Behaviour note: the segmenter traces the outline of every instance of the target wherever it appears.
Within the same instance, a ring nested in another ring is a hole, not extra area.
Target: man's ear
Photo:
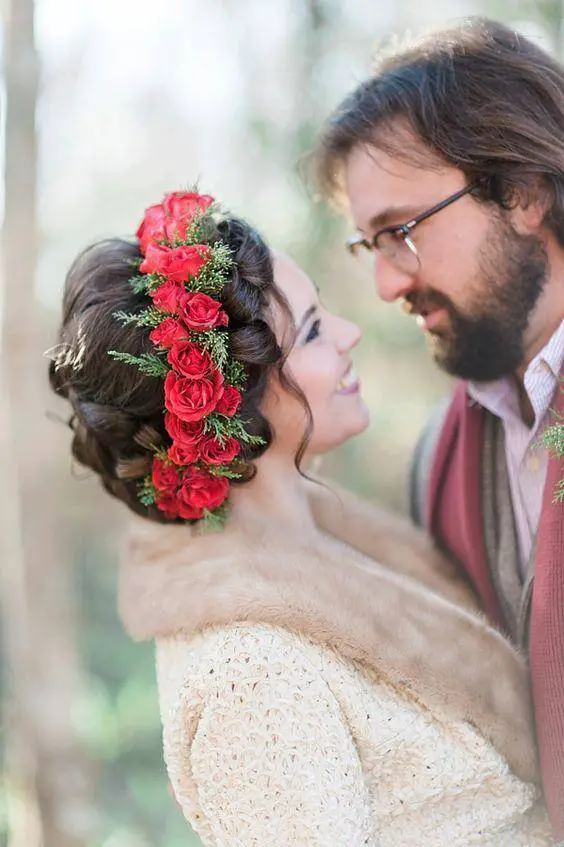
[[[553,203],[553,197],[551,189],[539,178],[533,177],[530,185],[516,190],[516,199],[511,212],[512,223],[517,232],[523,235],[535,234],[540,230]]]

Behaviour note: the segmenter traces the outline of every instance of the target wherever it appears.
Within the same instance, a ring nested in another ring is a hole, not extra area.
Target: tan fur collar
[[[127,539],[120,580],[120,611],[126,628],[135,639],[150,639],[182,631],[188,636],[206,629],[239,622],[266,623],[302,633],[314,642],[327,646],[425,706],[440,720],[468,720],[503,753],[516,773],[527,780],[536,779],[536,758],[531,736],[532,721],[526,665],[505,640],[479,617],[454,605],[409,577],[400,576],[343,543],[322,534],[282,537],[261,527],[227,528],[220,534],[198,535],[188,526],[164,526],[137,519]]]

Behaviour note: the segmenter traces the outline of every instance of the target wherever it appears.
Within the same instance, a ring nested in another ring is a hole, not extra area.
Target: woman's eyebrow
[[[314,314],[317,309],[317,304],[312,304],[306,311],[302,317],[297,328],[297,334],[299,334],[310,317]]]

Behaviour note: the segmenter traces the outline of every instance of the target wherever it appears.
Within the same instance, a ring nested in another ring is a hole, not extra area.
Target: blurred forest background
[[[120,534],[128,516],[85,471],[70,464],[67,410],[48,392],[46,350],[54,344],[64,273],[78,249],[103,236],[133,233],[145,207],[167,191],[189,186],[198,178],[201,190],[217,195],[229,209],[252,220],[274,245],[292,253],[319,284],[327,304],[362,324],[365,337],[355,356],[373,418],[370,431],[323,461],[325,473],[400,511],[405,508],[406,472],[412,447],[431,407],[450,385],[431,364],[419,329],[395,308],[377,302],[369,268],[361,268],[341,249],[348,223],[317,202],[300,177],[298,162],[312,145],[318,127],[341,96],[369,72],[371,57],[381,40],[469,14],[484,14],[510,23],[562,56],[564,3],[499,0],[398,0],[394,3],[360,0],[121,0],[0,0],[1,25],[3,170],[0,310],[1,316],[0,465],[2,469],[0,536],[2,614],[0,844],[18,847],[190,847],[198,844],[169,794],[162,760],[152,645],[130,643],[117,620],[115,591]]]

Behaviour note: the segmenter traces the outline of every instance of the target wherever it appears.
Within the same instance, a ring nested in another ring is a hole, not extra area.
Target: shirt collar
[[[547,344],[540,352],[533,362],[538,359],[542,360],[551,370],[554,376],[558,379],[560,376],[564,361],[564,319]]]
[[[508,412],[519,414],[515,391],[511,381],[507,376],[500,379],[484,383],[473,381],[469,382],[467,388],[470,398],[491,412],[501,417],[505,417]],[[532,375],[539,363],[543,363],[550,371],[555,383],[560,376],[564,361],[564,319],[545,346],[533,359],[529,364],[524,375],[524,387],[528,394]]]

